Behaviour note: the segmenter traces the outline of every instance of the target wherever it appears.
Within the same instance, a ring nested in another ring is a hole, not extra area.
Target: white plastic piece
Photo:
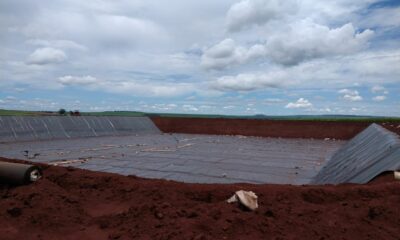
[[[394,177],[396,180],[400,180],[400,171],[394,171]]]
[[[258,208],[258,204],[257,199],[258,199],[257,195],[253,192],[251,191],[247,191],[241,190],[236,192],[235,193],[231,198],[230,198],[226,201],[229,203],[239,202],[244,206],[250,210],[254,211],[255,210]]]

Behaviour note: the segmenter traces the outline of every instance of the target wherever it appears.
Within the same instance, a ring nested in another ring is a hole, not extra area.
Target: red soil
[[[366,185],[312,186],[266,185],[253,185],[245,184],[223,185],[188,184],[162,180],[152,180],[67,168],[43,165],[45,177],[38,182],[24,186],[14,186],[0,185],[0,239],[7,239],[233,239],[400,239],[400,181],[394,181],[392,175],[386,175]],[[235,205],[224,202],[236,191],[241,189],[252,190],[259,196],[259,209],[254,212],[243,211]]]
[[[264,137],[300,138],[309,138],[322,139],[326,138],[343,139],[350,139],[370,125],[370,122],[351,122],[329,121],[293,121],[241,119],[222,119],[186,118],[162,117],[151,117],[153,121],[161,131],[168,133],[181,133],[204,134],[231,135],[259,136]],[[400,122],[394,123],[384,123],[383,126],[394,132],[400,133]]]

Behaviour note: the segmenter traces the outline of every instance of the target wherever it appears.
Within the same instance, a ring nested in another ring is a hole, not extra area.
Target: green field
[[[280,120],[313,121],[349,121],[372,122],[400,122],[400,117],[369,116],[345,115],[303,115],[281,116],[253,115],[242,116],[235,115],[191,114],[167,113],[149,113],[134,111],[106,111],[104,112],[81,112],[81,115],[86,116],[125,116],[136,117],[140,116],[159,117],[173,117],[196,118],[217,118],[240,119],[257,119]],[[59,114],[57,112],[45,111],[33,111],[11,110],[6,110],[0,109],[0,116],[56,116]]]
[[[28,111],[14,110],[6,110],[0,109],[0,116],[33,116],[42,115],[45,113],[41,112]]]
[[[81,112],[81,115],[88,116],[128,116],[135,117],[142,116],[146,116],[146,113],[142,112],[132,111],[106,111],[104,112]]]

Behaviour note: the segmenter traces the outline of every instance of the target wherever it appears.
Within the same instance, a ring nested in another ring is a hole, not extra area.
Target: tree
[[[73,111],[69,111],[69,115],[72,116],[80,116],[81,115],[79,111],[80,110],[77,110]]]
[[[62,108],[60,110],[59,108],[58,114],[60,115],[64,115],[66,112],[66,110]]]

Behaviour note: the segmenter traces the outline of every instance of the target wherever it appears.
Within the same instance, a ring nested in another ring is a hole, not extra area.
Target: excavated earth
[[[36,161],[43,169],[44,177],[37,182],[22,186],[14,186],[0,183],[0,239],[174,239],[369,239],[400,239],[400,181],[395,180],[392,173],[385,173],[366,184],[315,185],[255,184],[199,184],[142,178],[109,173],[92,171],[70,167],[50,166]],[[235,135],[290,138],[339,139],[348,140],[367,127],[370,123],[311,122],[304,121],[295,123],[289,121],[227,120],[216,119],[210,120],[159,118],[152,118],[154,122],[163,133]],[[259,208],[252,213],[235,204],[225,203],[237,190],[251,190],[258,195]],[[400,123],[382,123],[381,125],[393,132],[400,133]],[[0,157],[0,161],[24,162]],[[31,148],[35,142],[22,143]]]
[[[362,121],[356,121],[352,122],[346,121],[307,121],[279,120],[247,119],[199,118],[158,117],[152,117],[151,119],[162,132],[169,133],[209,134],[224,135],[240,135],[266,137],[291,138],[309,138],[320,139],[329,138],[346,140],[350,139],[369,126],[372,122]],[[400,135],[400,122],[396,121],[380,122],[381,126],[391,131]]]
[[[68,167],[60,167],[41,164],[44,170],[44,177],[38,182],[23,186],[12,186],[0,184],[0,239],[229,239],[400,239],[400,181],[394,180],[392,173],[382,175],[366,185],[349,184],[318,186],[229,184],[187,184],[164,180],[153,180],[107,173],[95,172]],[[241,189],[254,191],[259,197],[259,208],[254,212],[245,211],[236,205],[225,202],[234,192]],[[2,158],[1,161],[16,161]]]

